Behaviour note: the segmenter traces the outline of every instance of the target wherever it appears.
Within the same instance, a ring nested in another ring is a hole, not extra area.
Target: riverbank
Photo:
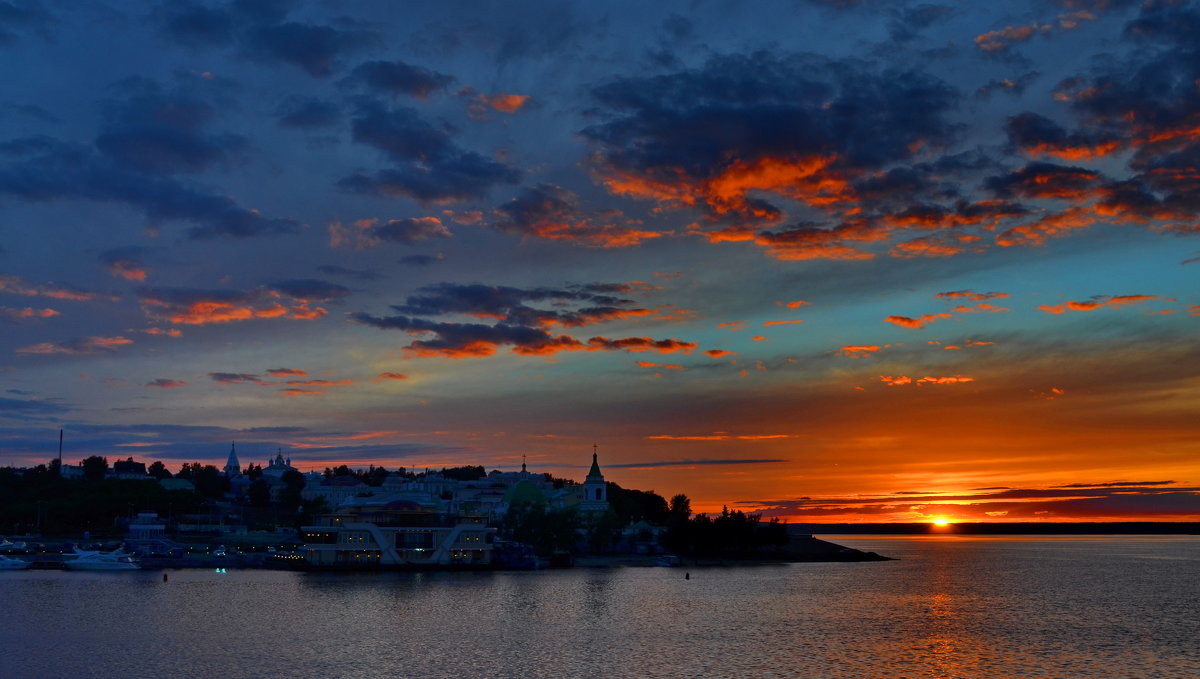
[[[874,552],[855,549],[809,536],[794,536],[785,548],[775,552],[765,553],[756,557],[682,557],[677,565],[695,567],[791,563],[856,562],[888,561],[894,559]],[[575,567],[594,568],[617,567],[652,567],[665,565],[662,557],[646,555],[593,555],[577,556],[574,561]]]

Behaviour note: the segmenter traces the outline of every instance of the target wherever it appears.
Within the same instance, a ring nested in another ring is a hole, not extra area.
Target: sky
[[[258,1],[82,3],[0,0],[0,13],[0,321],[0,465],[26,466],[54,458],[63,428],[67,463],[89,456],[222,464],[234,440],[243,465],[282,452],[304,471],[341,463],[419,469],[474,464],[582,479],[596,449],[606,477],[626,487],[689,495],[695,510],[742,509],[802,522],[1173,520],[1200,520],[1200,2],[1097,0],[986,3],[849,0],[638,2],[414,2]]]

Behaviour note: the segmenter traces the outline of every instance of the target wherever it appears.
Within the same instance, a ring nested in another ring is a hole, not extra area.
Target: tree
[[[228,490],[229,481],[215,465],[202,465],[198,463],[193,463],[190,470],[191,480],[200,494],[208,498],[219,498]],[[177,477],[182,478],[183,469]]]
[[[103,480],[107,473],[108,469],[108,463],[107,458],[99,456],[91,456],[81,461],[84,477],[90,481],[96,481]]]
[[[671,498],[670,503],[669,510],[672,515],[681,516],[686,519],[691,515],[690,499],[684,494],[677,494]]]
[[[653,491],[644,491],[633,489],[626,489],[613,482],[607,482],[607,496],[612,509],[624,524],[632,523],[639,520],[645,520],[653,524],[661,524],[667,521],[669,513],[667,503],[664,498]]]
[[[570,551],[574,547],[580,522],[578,514],[574,509],[554,510],[539,504],[519,503],[509,507],[501,525],[501,532],[506,538],[532,546],[539,555],[548,556],[557,551]]]
[[[279,493],[279,502],[283,508],[290,512],[301,505],[301,494],[306,484],[306,480],[303,474],[294,470],[290,470],[281,475],[281,481],[283,481],[286,487]]]
[[[466,466],[447,468],[443,468],[440,473],[444,477],[448,479],[462,481],[469,481],[483,478],[487,475],[484,467],[480,465],[475,466]]]
[[[172,478],[172,475],[162,462],[156,459],[147,469],[147,473],[159,480]]]
[[[271,502],[271,492],[269,483],[260,478],[253,481],[247,489],[247,494],[249,502],[253,507],[262,508],[266,508],[270,506]]]

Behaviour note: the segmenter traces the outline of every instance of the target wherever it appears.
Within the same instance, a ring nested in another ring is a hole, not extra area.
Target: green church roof
[[[541,505],[545,505],[547,502],[544,491],[538,485],[531,481],[527,480],[522,480],[510,486],[504,494],[503,501],[510,505],[522,504]]]

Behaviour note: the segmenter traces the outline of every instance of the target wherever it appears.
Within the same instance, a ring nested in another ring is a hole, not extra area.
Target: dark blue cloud
[[[49,38],[54,21],[53,15],[43,7],[42,3],[32,0],[17,0],[0,2],[0,45],[12,43],[20,39],[24,34],[31,33],[39,34],[42,38]]]
[[[370,61],[359,65],[350,73],[349,81],[360,83],[378,94],[395,95],[405,95],[420,99],[425,99],[435,92],[444,89],[454,82],[454,78],[419,66],[411,65],[399,60],[394,61]]]
[[[379,149],[395,163],[394,167],[371,174],[361,172],[343,179],[337,184],[349,192],[406,196],[423,203],[464,200],[482,197],[492,186],[502,183],[516,183],[520,178],[519,171],[505,164],[459,148],[448,131],[431,126],[411,108],[389,108],[377,101],[361,100],[352,123],[353,141]]]
[[[355,28],[344,29],[326,25],[321,25],[291,21],[272,25],[254,26],[246,32],[242,44],[244,51],[252,58],[268,62],[275,61],[289,64],[297,67],[314,77],[328,77],[337,70],[341,58],[364,49],[375,43],[377,36],[371,32]]]
[[[949,141],[954,129],[945,116],[962,96],[953,88],[927,73],[881,69],[863,62],[832,60],[815,55],[784,55],[759,52],[748,55],[724,55],[711,58],[703,67],[660,76],[620,78],[593,91],[601,121],[584,129],[583,134],[599,146],[602,159],[616,168],[656,177],[680,171],[693,178],[710,177],[735,160],[837,153],[849,167],[873,167],[911,157],[914,143]]]
[[[0,397],[0,416],[7,417],[20,417],[31,415],[63,413],[70,409],[65,406],[57,403],[30,399],[13,399]]]
[[[241,206],[228,196],[212,192],[171,178],[145,173],[96,153],[89,147],[45,137],[37,137],[0,142],[0,154],[12,157],[11,162],[0,163],[0,193],[32,202],[44,202],[68,199],[76,199],[125,204],[140,209],[151,222],[180,221],[193,223],[188,236],[197,239],[224,237],[240,238],[297,231],[300,224],[294,219],[269,217]]]
[[[380,276],[375,271],[351,269],[337,265],[323,265],[317,267],[317,270],[325,274],[335,276],[340,276],[362,281],[366,281],[377,280]]]
[[[343,298],[351,294],[350,289],[337,284],[316,279],[294,279],[270,283],[270,288],[295,299],[315,301],[328,301]]]
[[[164,35],[174,43],[190,47],[222,46],[231,44],[235,38],[235,31],[238,24],[236,14],[226,9],[189,2],[173,2],[164,4],[161,9],[160,26]]]
[[[1061,198],[1082,196],[1086,191],[1097,186],[1103,178],[1098,172],[1077,166],[1067,166],[1042,162],[1033,162],[1005,175],[990,177],[985,183],[986,188],[999,197],[1022,196],[1032,198]]]
[[[341,121],[342,113],[340,108],[336,103],[314,98],[291,98],[281,105],[277,111],[280,126],[304,129],[312,129],[332,127]]]
[[[506,323],[530,326],[557,323],[568,327],[583,325],[601,318],[614,316],[634,308],[635,301],[597,292],[584,286],[568,289],[535,288],[531,289],[477,284],[440,283],[421,288],[404,303],[393,307],[399,313],[423,316],[435,316],[449,314],[483,315],[503,318]],[[558,305],[554,310],[537,309],[529,306],[530,301]],[[578,308],[570,309],[561,307],[564,302],[574,302]],[[619,286],[614,292],[628,292],[628,287]]]
[[[205,129],[217,115],[217,107],[200,97],[184,91],[168,91],[157,83],[143,79],[133,79],[119,84],[122,90],[133,91],[127,98],[110,102],[106,105],[103,125],[95,141],[96,148],[113,161],[134,171],[150,173],[201,173],[216,164],[228,164],[233,156],[246,148],[247,140],[239,135],[228,133],[210,133]]]
[[[444,260],[444,256],[439,253],[438,255],[414,255],[402,257],[398,261],[402,264],[417,266],[426,266]]]

